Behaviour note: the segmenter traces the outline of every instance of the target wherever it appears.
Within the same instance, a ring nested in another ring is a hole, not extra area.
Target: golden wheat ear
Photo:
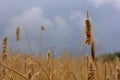
[[[16,29],[16,41],[19,42],[20,40],[20,29],[19,25]]]
[[[115,74],[115,80],[120,80],[120,67],[118,66],[116,66],[116,67],[115,71],[116,69]]]
[[[2,43],[2,58],[3,60],[7,59],[7,36],[4,36]]]
[[[97,75],[96,68],[94,62],[93,63],[92,59],[89,58],[88,61],[88,71],[87,69],[88,73],[88,77],[87,80],[98,80]]]
[[[11,74],[9,77],[9,80],[14,80],[13,76]]]
[[[91,22],[89,18],[89,14],[87,10],[87,14],[86,12],[87,16],[85,22],[85,32],[86,38],[85,43],[89,45],[91,45],[91,44],[93,40],[92,36],[93,38],[92,33],[92,27]]]

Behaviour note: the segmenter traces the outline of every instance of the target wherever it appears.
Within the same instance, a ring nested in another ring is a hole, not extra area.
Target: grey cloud
[[[49,47],[54,46],[59,52],[62,48],[67,47],[70,51],[77,52],[78,46],[80,46],[84,45],[84,26],[85,12],[87,7],[89,7],[90,16],[91,20],[93,23],[93,29],[94,37],[96,41],[96,45],[98,49],[99,48],[104,52],[119,51],[119,46],[120,44],[118,35],[120,31],[119,25],[119,18],[120,16],[118,16],[120,12],[115,8],[113,8],[114,5],[111,6],[111,2],[109,6],[107,5],[101,6],[98,8],[94,7],[96,6],[90,6],[94,4],[83,0],[74,0],[76,1],[69,0],[69,3],[68,0],[28,0],[17,0],[19,1],[13,0],[0,0],[0,19],[1,37],[2,39],[3,35],[7,34],[9,38],[9,45],[13,45],[15,49],[17,43],[15,43],[15,35],[16,27],[20,24],[24,24],[26,27],[29,34],[31,43],[32,45],[33,51],[38,52],[41,45],[40,44],[40,38],[42,37],[42,45],[45,49],[46,51]],[[21,50],[25,51],[26,49],[28,52],[28,46],[25,34],[23,27],[21,27],[21,40]],[[41,36],[40,32],[40,28],[41,24],[45,26],[45,31],[42,32],[42,36]],[[106,5],[110,2],[106,1],[105,3]],[[101,1],[101,5],[104,5]],[[86,45],[85,47],[82,48],[86,48]]]
[[[17,44],[14,44],[15,40],[15,33],[16,27],[20,24],[21,24],[25,25],[30,37],[31,43],[33,48],[33,52],[34,51],[36,52],[35,48],[36,50],[37,48],[37,52],[38,52],[40,45],[41,45],[39,41],[41,40],[39,39],[42,38],[42,44],[44,48],[49,48],[51,45],[61,49],[65,47],[65,46],[68,47],[70,46],[68,45],[72,45],[68,43],[70,39],[71,40],[74,37],[75,31],[73,31],[74,29],[74,27],[70,25],[69,26],[69,21],[65,19],[61,16],[55,16],[53,20],[52,20],[43,16],[44,12],[42,8],[38,7],[34,7],[32,8],[27,10],[20,15],[19,16],[15,16],[11,19],[10,19],[8,24],[10,28],[6,27],[5,31],[6,33],[7,34],[8,34],[10,42],[10,45],[14,45],[14,46]],[[21,36],[22,34],[22,38],[21,45],[22,43],[22,48],[26,49],[26,45],[28,45],[26,39],[25,33],[22,27],[21,27],[22,29],[20,30],[23,30]],[[41,38],[40,32],[40,26],[43,25],[45,26],[45,31],[42,32],[42,37]]]

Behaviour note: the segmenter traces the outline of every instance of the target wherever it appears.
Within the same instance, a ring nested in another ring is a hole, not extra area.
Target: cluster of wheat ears
[[[95,55],[94,48],[94,43],[91,31],[91,26],[88,14],[87,12],[86,27],[86,38],[85,43],[89,45],[91,45],[91,57],[87,55],[75,57],[71,56],[66,50],[60,55],[62,56],[54,57],[49,49],[45,57],[42,54],[38,57],[33,56],[35,55],[29,55],[22,53],[20,54],[12,52],[8,52],[7,43],[7,36],[4,37],[2,43],[2,49],[0,57],[0,80],[120,80],[120,61],[118,57],[116,57],[114,61],[110,62],[105,62],[103,59],[103,57],[101,57],[96,60]],[[16,32],[16,41],[19,42],[20,40],[20,27],[17,27]],[[11,54],[8,54],[9,53]]]

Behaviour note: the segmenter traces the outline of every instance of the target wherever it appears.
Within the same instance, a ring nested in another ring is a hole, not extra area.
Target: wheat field
[[[110,62],[105,62],[102,56],[96,60],[96,64],[92,61],[91,57],[87,56],[88,55],[76,57],[71,56],[69,53],[63,53],[62,55],[55,58],[52,56],[50,51],[49,50],[47,54],[46,52],[46,56],[39,55],[41,56],[37,57],[36,57],[32,55],[28,55],[24,53],[10,53],[12,54],[8,56],[8,54],[2,54],[0,58],[1,59],[0,66],[0,80],[120,80],[120,76],[119,59],[117,56],[114,61]]]

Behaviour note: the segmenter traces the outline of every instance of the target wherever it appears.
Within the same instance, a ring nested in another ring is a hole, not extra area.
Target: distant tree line
[[[120,58],[120,52],[117,52],[113,53],[109,53],[103,54],[97,57],[98,60],[100,57],[102,57],[104,61],[113,61],[115,58],[116,57]]]

